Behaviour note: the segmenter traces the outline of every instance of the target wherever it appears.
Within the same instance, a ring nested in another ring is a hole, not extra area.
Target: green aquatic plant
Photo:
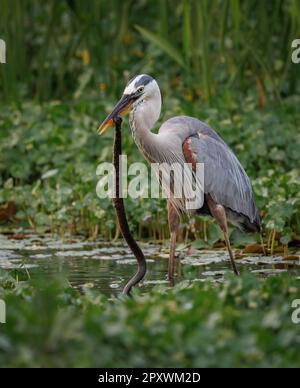
[[[252,275],[242,276],[239,280],[230,275],[223,284],[207,282],[201,283],[183,282],[170,291],[161,284],[145,295],[135,290],[133,299],[123,298],[109,299],[87,287],[82,294],[71,288],[63,278],[46,282],[42,279],[33,281],[16,280],[11,274],[0,272],[0,298],[5,300],[7,308],[7,324],[1,325],[0,340],[0,365],[10,367],[197,367],[299,367],[300,326],[290,319],[296,310],[292,306],[293,300],[299,298],[300,289],[299,280],[287,275],[260,280]]]

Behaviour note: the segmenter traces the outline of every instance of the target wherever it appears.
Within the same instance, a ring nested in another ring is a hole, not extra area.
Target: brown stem
[[[123,294],[130,295],[132,287],[141,281],[145,275],[146,271],[146,260],[144,255],[142,251],[137,243],[134,239],[130,231],[126,215],[123,199],[120,193],[120,172],[119,157],[122,151],[122,144],[121,129],[122,121],[121,117],[117,117],[114,119],[115,127],[115,137],[114,141],[113,162],[115,170],[115,196],[113,200],[114,205],[120,228],[124,238],[137,260],[138,265],[138,269],[135,275],[130,280],[126,285],[123,290]]]

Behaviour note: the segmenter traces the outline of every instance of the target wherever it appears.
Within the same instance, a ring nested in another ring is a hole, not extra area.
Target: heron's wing
[[[196,160],[199,163],[204,163],[204,192],[210,194],[215,201],[232,210],[248,217],[250,221],[255,223],[260,224],[260,220],[258,210],[254,201],[252,189],[250,181],[245,171],[232,151],[220,137],[212,130],[212,137],[208,131],[207,133],[199,132],[187,138],[183,145],[185,157],[189,163]]]

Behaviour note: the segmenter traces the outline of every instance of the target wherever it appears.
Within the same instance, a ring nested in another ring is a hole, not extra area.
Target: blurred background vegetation
[[[89,0],[85,2],[76,0],[37,2],[26,0],[1,0],[0,33],[7,43],[8,66],[1,66],[0,81],[2,97],[7,100],[20,100],[25,97],[33,97],[39,100],[59,99],[77,96],[89,87],[95,91],[97,84],[101,91],[108,89],[108,93],[116,96],[121,90],[128,76],[143,71],[151,73],[169,86],[183,86],[193,99],[199,97],[207,100],[227,89],[237,89],[242,91],[256,84],[261,93],[266,89],[275,96],[297,92],[299,85],[299,75],[296,68],[289,59],[291,55],[291,42],[299,34],[300,22],[300,0],[247,1],[237,0],[186,0],[176,1],[165,0],[113,1]]]
[[[0,272],[0,296],[7,301],[9,320],[0,333],[0,365],[4,367],[42,368],[89,367],[99,368],[126,367],[150,368],[155,367],[249,368],[299,368],[300,325],[291,322],[291,303],[299,294],[299,280],[288,275],[271,277],[262,281],[252,274],[240,277],[227,276],[225,282],[217,285],[210,282],[197,282],[190,286],[183,282],[170,290],[163,286],[143,295],[135,291],[134,298],[118,298],[109,299],[91,289],[85,289],[80,293],[59,277],[45,282],[44,276],[30,282],[17,282],[12,275]]]
[[[197,117],[213,126],[234,149],[251,178],[263,219],[264,233],[270,252],[287,248],[288,244],[298,244],[300,240],[300,211],[299,137],[300,115],[299,106],[300,66],[291,62],[291,42],[300,36],[300,0],[247,1],[237,0],[152,0],[97,1],[55,0],[46,2],[23,0],[0,0],[0,37],[7,43],[7,64],[0,66],[0,95],[1,101],[0,124],[0,220],[3,230],[29,227],[39,232],[51,231],[63,235],[67,232],[84,234],[89,237],[101,236],[109,240],[118,233],[110,200],[100,201],[95,194],[97,162],[111,159],[112,133],[100,138],[95,135],[97,126],[115,102],[129,77],[138,73],[149,73],[159,81],[164,98],[164,108],[162,120],[177,114],[189,114]],[[131,225],[137,236],[160,240],[168,238],[164,201],[143,199],[127,202]],[[192,220],[183,223],[180,239],[185,242],[190,236],[211,245],[218,242],[220,235],[213,222],[207,219]],[[129,156],[129,162],[142,160],[130,137],[125,135],[124,150]]]

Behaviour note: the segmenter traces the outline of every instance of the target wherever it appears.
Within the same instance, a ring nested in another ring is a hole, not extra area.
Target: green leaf
[[[183,58],[178,50],[166,40],[157,34],[156,34],[151,31],[140,26],[136,25],[135,27],[140,33],[145,38],[149,41],[157,46],[171,58],[177,62],[181,67],[186,68],[186,63],[185,63]]]

